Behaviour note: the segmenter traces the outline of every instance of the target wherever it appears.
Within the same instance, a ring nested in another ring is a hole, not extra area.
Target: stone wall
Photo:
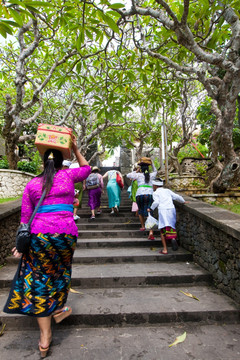
[[[209,164],[211,159],[186,157],[186,158],[183,159],[180,165],[181,165],[181,169],[183,173],[187,173],[193,175],[199,175],[198,166],[198,165],[202,167],[206,165],[206,169]]]
[[[0,265],[4,264],[7,257],[11,254],[11,250],[15,244],[16,235],[16,231],[18,227],[20,222],[20,218],[21,200],[15,200],[17,201],[8,202],[0,205],[0,235],[1,233],[0,242]]]
[[[205,181],[203,177],[195,175],[188,175],[186,174],[182,176],[170,174],[169,177],[169,187],[174,190],[178,191],[180,190],[184,191],[184,190],[188,191],[188,190],[197,188],[201,189],[205,188],[205,192],[206,192],[205,183]],[[164,176],[161,177],[164,179]]]
[[[132,155],[131,150],[124,146],[121,146],[120,149],[120,153],[119,164],[121,171],[122,175],[124,175],[132,171]]]
[[[0,169],[0,198],[7,198],[21,196],[26,185],[35,175],[21,171],[4,169]]]
[[[193,253],[195,261],[212,274],[214,280],[214,284],[225,293],[240,303],[240,216],[229,211],[189,198],[190,203],[183,205],[176,203],[178,217],[177,226],[178,236],[181,246]]]

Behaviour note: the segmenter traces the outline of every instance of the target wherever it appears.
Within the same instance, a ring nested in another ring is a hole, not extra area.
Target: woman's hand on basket
[[[77,139],[75,135],[72,135],[72,148],[75,153],[75,150],[78,149],[77,146]]]

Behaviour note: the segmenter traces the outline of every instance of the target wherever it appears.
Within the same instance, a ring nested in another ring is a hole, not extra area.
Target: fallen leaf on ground
[[[186,332],[183,333],[183,334],[177,337],[175,341],[171,344],[168,346],[171,347],[179,343],[183,342],[186,338]]]
[[[200,301],[197,297],[188,292],[179,291],[181,292],[185,295],[194,299],[198,301]]]
[[[4,324],[0,332],[0,336],[3,336],[6,325],[7,324]]]
[[[78,294],[85,294],[83,293],[78,291],[71,288],[70,287],[70,292]]]
[[[150,250],[155,251],[157,251],[157,248],[151,247]]]

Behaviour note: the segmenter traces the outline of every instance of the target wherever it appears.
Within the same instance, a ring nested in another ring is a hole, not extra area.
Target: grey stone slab
[[[1,204],[0,205],[0,220],[15,213],[16,211],[20,211],[21,209],[21,205],[22,199],[18,199],[18,200],[11,201]]]
[[[96,217],[94,221],[94,223],[100,224],[102,225],[106,223],[112,223],[116,218],[117,223],[134,223],[139,225],[140,228],[140,223],[137,217],[133,214],[129,213],[129,216],[118,216],[114,217],[107,215],[109,216],[104,216],[104,214],[96,215],[95,214]],[[82,215],[77,223],[77,225],[81,226],[81,224],[86,224],[93,221],[90,220],[90,213],[88,213],[83,216]]]
[[[213,321],[220,322],[231,323],[240,321],[240,310],[233,300],[209,286],[188,286],[188,287],[182,286],[166,287],[162,286],[134,288],[85,289],[74,287],[74,289],[80,293],[69,293],[68,303],[73,309],[73,314],[64,320],[64,325],[85,326],[125,326],[129,325],[133,326],[179,322]],[[1,311],[0,316],[1,323],[6,323],[8,327],[12,329],[18,326],[22,326],[29,327],[36,326],[33,322],[31,317],[27,317],[22,315],[12,315],[6,314]],[[0,295],[0,308],[2,309],[7,297],[8,293],[4,288]],[[196,296],[200,301],[195,300],[184,295],[181,291],[189,292]]]
[[[91,287],[111,287],[159,285],[178,283],[189,283],[210,282],[212,279],[208,272],[193,263],[169,263],[163,262],[161,263],[129,264],[107,264],[85,265],[74,264],[72,274],[72,286]],[[9,287],[17,269],[17,265],[6,265],[0,271],[0,288]]]
[[[155,360],[185,360],[189,359],[194,360],[239,360],[240,356],[240,325],[208,325],[183,323],[179,325],[172,324],[167,326],[108,328],[82,328],[54,329],[53,334],[53,341],[48,358],[52,360],[64,360],[68,359],[75,360]],[[7,328],[1,339],[1,360],[24,359],[39,360],[39,353],[37,347],[39,339],[39,332],[34,330],[28,331],[8,331]],[[169,346],[177,337],[185,332],[187,333],[185,341],[175,346],[169,348]]]
[[[110,247],[106,248],[102,247],[94,248],[89,247],[79,248],[78,246],[74,253],[73,263],[97,264],[108,263],[118,263],[139,262],[141,263],[153,261],[181,261],[192,261],[193,255],[189,252],[181,248],[178,249],[178,251],[172,251],[170,247],[168,255],[159,254],[160,247],[159,249],[155,243],[150,247],[128,247],[126,252],[126,248],[116,247]],[[18,259],[11,256],[7,259],[7,264],[14,264],[18,263]]]
[[[130,230],[134,229],[135,230],[139,230],[140,226],[140,224],[139,222],[135,223],[129,221],[125,221],[124,223],[111,222],[107,223],[107,221],[104,225],[104,230],[117,230],[115,229],[121,230],[123,227],[124,225],[125,230]],[[91,220],[91,222],[83,223],[79,221],[77,225],[79,230],[79,231],[84,230],[92,231],[101,230],[103,229],[103,226],[100,222],[99,224],[96,218],[95,220]]]
[[[145,247],[152,247],[154,244],[154,247],[159,247],[163,244],[162,243],[160,239],[158,240],[150,241],[146,238],[148,237],[144,237],[136,238],[138,237],[130,238],[114,238],[114,239],[105,237],[107,238],[91,239],[90,241],[88,240],[80,239],[77,243],[77,247],[80,248],[112,247],[140,247],[138,246]]]
[[[180,261],[192,261],[192,255],[184,250],[179,248],[179,251],[173,251],[169,249],[168,255],[159,254],[159,248],[152,247],[152,248],[143,247],[139,247],[133,248],[129,247],[126,252],[126,248],[118,248],[115,247],[111,248],[103,248],[77,249],[74,254],[74,263],[80,262],[83,263],[122,263],[134,262],[167,261],[171,260]]]
[[[110,237],[114,238],[119,237],[139,237],[140,235],[144,236],[145,234],[145,232],[140,233],[139,229],[128,229],[130,230],[124,228],[120,229],[107,229],[101,230],[103,229],[98,229],[98,231],[94,231],[84,230],[82,229],[78,231],[78,237],[81,238],[85,238],[89,239],[90,238],[94,238],[98,237],[99,238],[106,237]]]

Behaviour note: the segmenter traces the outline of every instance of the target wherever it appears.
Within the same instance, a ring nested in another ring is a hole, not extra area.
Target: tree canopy
[[[164,122],[163,109],[168,120],[170,139],[181,122],[181,129],[178,133],[177,140],[182,146],[191,140],[192,127],[186,126],[186,120],[191,122],[194,111],[185,107],[191,105],[183,93],[187,83],[194,85],[199,93],[204,90],[211,102],[211,113],[214,114],[211,136],[211,157],[219,175],[213,184],[214,190],[221,191],[237,176],[240,162],[235,153],[232,137],[240,84],[239,80],[240,68],[240,36],[239,9],[240,1],[223,1],[205,0],[200,2],[185,0],[159,0],[135,1],[125,4],[120,1],[113,3],[107,0],[91,1],[74,0],[70,1],[55,0],[50,2],[44,1],[11,0],[2,2],[0,10],[0,34],[7,39],[9,34],[16,40],[7,42],[0,54],[2,96],[0,102],[4,120],[1,132],[6,142],[6,148],[12,168],[16,163],[14,149],[17,143],[31,138],[32,122],[44,121],[73,126],[79,136],[81,148],[86,148],[97,137],[104,147],[119,145],[121,139],[130,146],[136,146],[136,141],[141,152],[141,141],[145,141],[150,148],[160,141],[159,125]],[[188,94],[191,98],[191,86],[187,84]],[[223,178],[226,174],[225,168],[229,169],[227,181]],[[177,155],[172,152],[172,160]],[[219,154],[224,161],[219,162]]]

